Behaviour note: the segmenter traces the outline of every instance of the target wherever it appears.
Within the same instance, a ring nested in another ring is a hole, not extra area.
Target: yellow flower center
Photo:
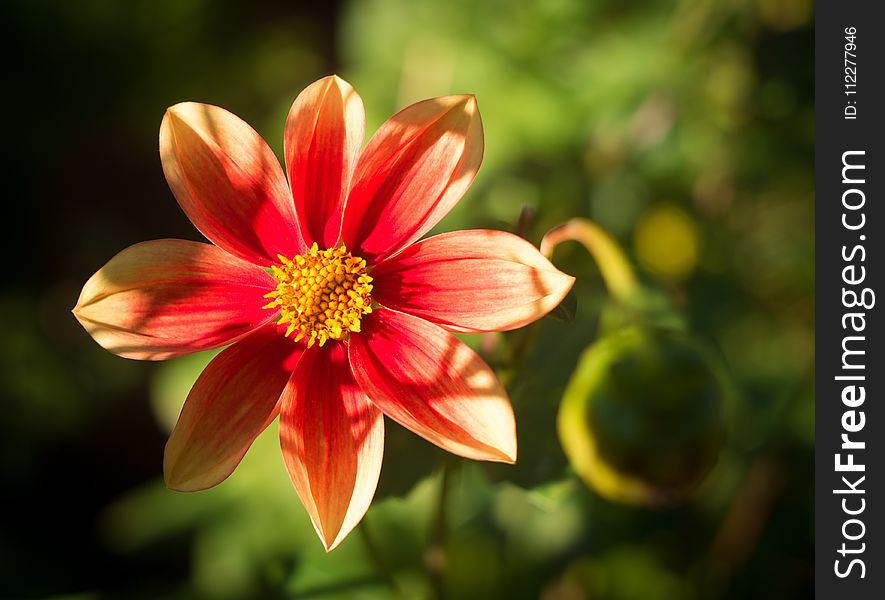
[[[359,332],[361,316],[372,312],[371,303],[372,277],[368,275],[365,260],[351,255],[344,245],[320,251],[315,242],[308,251],[291,259],[277,255],[282,264],[271,266],[272,275],[278,282],[277,288],[263,297],[274,299],[262,308],[269,309],[279,309],[280,317],[277,323],[282,325],[287,324],[286,337],[297,331],[295,342],[305,338],[309,348],[318,341],[321,347],[330,339],[341,340],[352,332]]]

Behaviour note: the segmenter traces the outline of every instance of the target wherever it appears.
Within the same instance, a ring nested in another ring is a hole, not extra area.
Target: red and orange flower
[[[284,143],[287,178],[270,148],[248,124],[218,106],[181,103],[168,109],[160,129],[160,154],[166,178],[181,207],[200,232],[214,244],[171,239],[143,242],[121,251],[86,282],[73,313],[99,345],[125,358],[159,360],[229,344],[202,372],[189,394],[165,450],[164,475],[169,488],[190,492],[214,486],[231,474],[254,440],[279,414],[282,455],[294,486],[327,550],[337,545],[361,519],[373,498],[383,458],[383,414],[446,450],[468,458],[513,463],[516,458],[515,421],[508,397],[488,365],[451,333],[511,330],[538,319],[558,304],[573,284],[530,244],[513,234],[487,230],[458,231],[419,240],[456,204],[472,182],[483,156],[483,131],[474,96],[445,96],[413,104],[386,121],[363,149],[364,115],[361,99],[349,84],[334,75],[311,84],[294,101],[286,122]]]

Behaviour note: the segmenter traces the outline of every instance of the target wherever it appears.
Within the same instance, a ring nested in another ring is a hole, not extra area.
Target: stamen
[[[342,340],[351,332],[359,332],[361,315],[373,312],[371,306],[372,277],[368,275],[365,260],[351,255],[344,245],[320,251],[315,242],[308,251],[291,259],[279,255],[280,264],[271,267],[271,273],[278,282],[276,289],[263,296],[271,301],[262,308],[280,310],[279,326],[288,324],[285,334],[287,338],[295,332],[295,342],[305,339],[308,347],[318,342],[321,347],[330,339]]]

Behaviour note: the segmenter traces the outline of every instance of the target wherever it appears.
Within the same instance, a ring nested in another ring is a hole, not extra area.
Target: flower
[[[362,100],[348,83],[333,75],[311,84],[296,99],[285,122],[284,147],[288,180],[271,149],[248,124],[218,106],[184,102],[168,109],[160,129],[161,162],[170,187],[186,215],[212,244],[170,239],[143,242],[121,251],[86,282],[73,313],[92,337],[106,349],[128,359],[159,360],[230,344],[208,364],[190,391],[165,449],[164,476],[168,488],[191,492],[219,484],[234,470],[254,440],[279,414],[282,455],[292,482],[327,550],[336,546],[362,518],[373,497],[381,467],[385,415],[442,448],[467,458],[512,463],[516,458],[515,419],[506,393],[487,364],[451,333],[512,330],[540,318],[558,304],[573,284],[529,243],[510,233],[486,230],[445,233],[418,241],[455,205],[471,184],[483,156],[483,131],[474,96],[447,96],[414,103],[386,121],[362,150],[364,119]]]

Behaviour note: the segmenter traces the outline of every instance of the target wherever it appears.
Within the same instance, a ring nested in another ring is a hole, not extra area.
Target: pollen
[[[308,348],[318,342],[321,347],[329,340],[343,340],[352,332],[359,332],[361,316],[372,312],[371,304],[372,278],[368,273],[365,260],[351,255],[343,245],[321,251],[315,242],[308,251],[291,259],[278,255],[281,264],[271,266],[271,273],[278,283],[276,289],[263,296],[271,301],[262,308],[269,309],[278,309],[280,314],[278,324],[287,326],[285,336],[295,335],[294,341],[305,340]]]

